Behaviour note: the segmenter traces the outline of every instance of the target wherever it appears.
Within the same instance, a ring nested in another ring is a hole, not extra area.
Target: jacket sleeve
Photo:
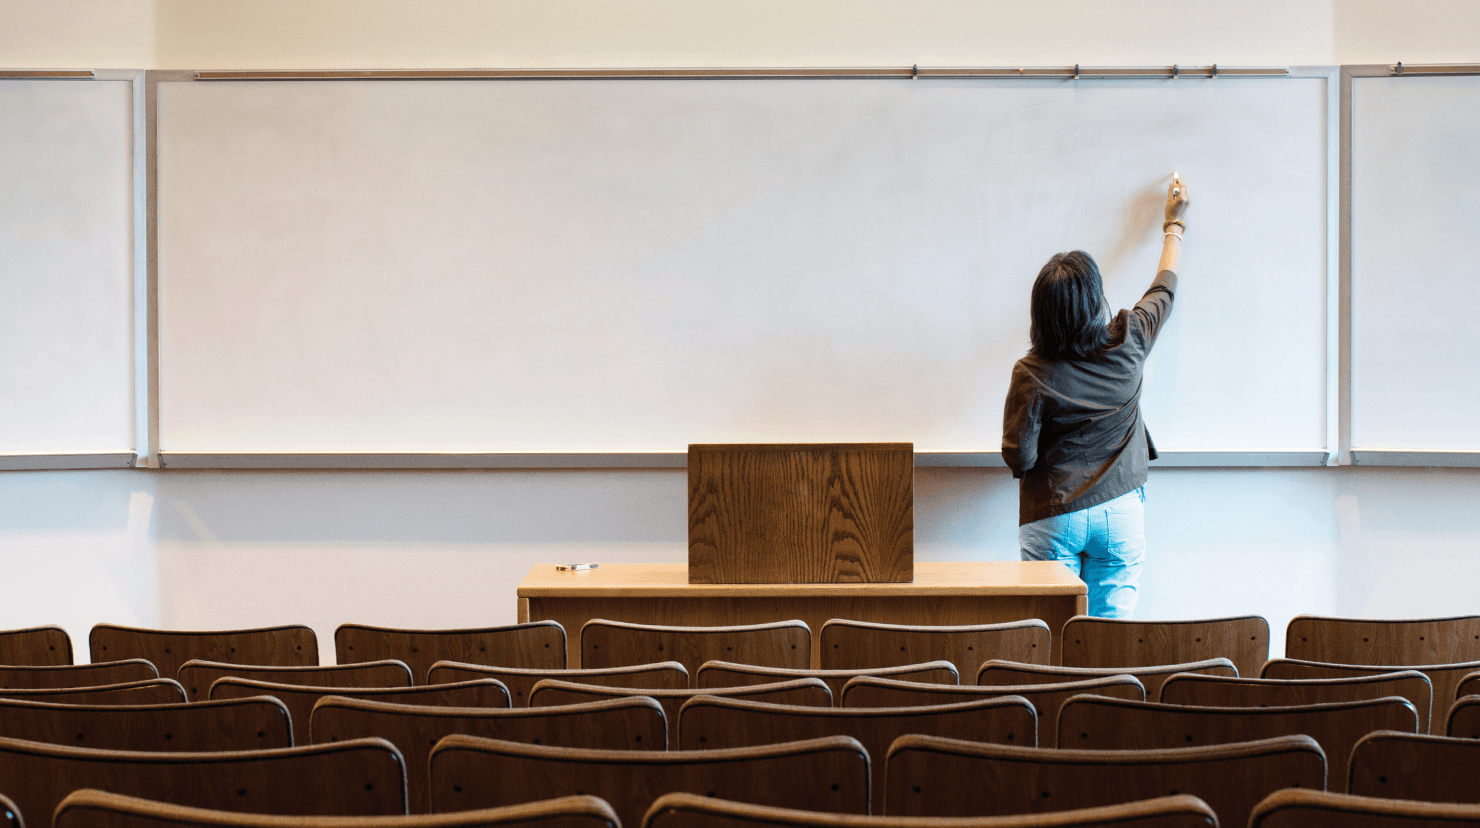
[[[1037,392],[1036,383],[1021,365],[1015,365],[1006,399],[1001,453],[1014,478],[1019,478],[1036,464],[1040,429],[1041,398]]]
[[[1173,271],[1164,270],[1159,273],[1141,299],[1131,311],[1139,320],[1139,328],[1143,333],[1146,350],[1149,351],[1156,339],[1163,324],[1171,312],[1177,283],[1177,276]]]

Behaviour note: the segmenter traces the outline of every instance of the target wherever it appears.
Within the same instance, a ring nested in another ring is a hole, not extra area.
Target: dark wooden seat
[[[1292,619],[1287,626],[1285,657],[1299,660],[1352,665],[1447,664],[1480,660],[1480,616],[1400,620],[1386,620],[1309,616],[1301,615]]]
[[[208,695],[212,700],[235,699],[266,695],[280,699],[287,706],[292,718],[295,744],[310,744],[309,722],[314,705],[325,696],[339,696],[402,704],[460,707],[509,708],[507,689],[492,679],[443,685],[391,688],[366,688],[322,687],[280,684],[232,677],[215,680]]]
[[[680,663],[671,661],[623,667],[588,669],[542,669],[487,666],[441,661],[433,665],[428,674],[428,683],[435,684],[484,678],[496,679],[508,687],[513,707],[529,707],[529,694],[535,684],[544,679],[552,679],[590,685],[654,689],[682,689],[690,686],[688,673]]]
[[[529,745],[453,734],[441,740],[431,754],[432,811],[440,812],[499,806],[535,799],[548,799],[580,791],[600,797],[610,803],[625,826],[637,826],[652,803],[665,793],[682,792],[739,801],[824,812],[866,814],[869,806],[869,756],[854,738],[834,737],[747,748],[695,751],[608,751]]]
[[[382,739],[365,739],[328,745],[304,746],[272,750],[180,753],[100,750],[0,738],[0,778],[23,813],[52,814],[66,795],[79,788],[95,788],[143,798],[216,809],[268,813],[308,815],[393,815],[405,813],[404,763],[392,744]]]
[[[682,664],[692,680],[699,667],[707,661],[720,660],[796,669],[811,667],[811,630],[803,621],[795,620],[765,624],[709,627],[660,626],[593,619],[583,625],[580,634],[581,668],[596,668],[626,666],[672,660]]]
[[[1480,739],[1480,695],[1466,695],[1456,700],[1447,713],[1447,723],[1445,731],[1449,737],[1473,739]]]
[[[0,697],[12,699],[72,704],[115,705],[163,704],[187,701],[184,689],[178,682],[167,678],[151,679],[98,686],[86,687],[15,689],[0,691]]]
[[[1076,616],[1065,623],[1059,640],[1063,666],[1070,667],[1111,668],[1142,667],[1228,658],[1241,675],[1254,675],[1269,657],[1269,624],[1262,616],[1251,615],[1213,619],[1143,621]]]
[[[411,671],[405,663],[394,660],[375,661],[361,664],[293,667],[238,665],[198,660],[191,660],[181,666],[176,679],[185,687],[189,700],[196,701],[208,698],[211,686],[217,679],[230,677],[281,684],[322,687],[366,688],[401,688],[413,686]]]
[[[1035,685],[995,686],[962,685],[954,686],[922,684],[869,677],[857,677],[845,686],[841,707],[897,707],[952,703],[971,700],[1016,695],[1025,699],[1036,709],[1038,720],[1038,743],[1046,746],[1057,744],[1057,720],[1060,707],[1067,699],[1080,694],[1102,695],[1138,701],[1144,701],[1144,691],[1138,680],[1128,674],[1087,679],[1082,681]]]
[[[71,665],[74,660],[70,638],[64,629],[59,626],[52,625],[38,627],[0,631],[0,665],[19,666],[50,666]]]
[[[895,739],[906,734],[946,735],[980,742],[1036,746],[1036,712],[1022,697],[1010,696],[931,706],[876,708],[817,708],[765,703],[700,695],[684,705],[678,718],[677,743],[680,750],[726,749],[778,743],[797,739],[848,736],[858,740],[871,758],[872,813],[883,813],[883,763],[872,758],[884,756]]]
[[[77,705],[0,699],[0,737],[110,750],[191,752],[199,751],[254,750],[292,747],[294,743],[289,712],[279,700],[264,697],[225,701],[147,705]]]
[[[84,788],[68,796],[58,808],[53,828],[621,828],[615,813],[604,801],[592,796],[576,796],[499,808],[445,814],[380,817],[288,816],[249,814],[168,804]]]
[[[391,659],[399,660],[411,667],[414,683],[427,683],[429,670],[439,661],[533,669],[562,669],[566,667],[566,630],[556,621],[539,621],[527,623],[483,628],[449,629],[402,629],[343,623],[335,631],[336,662],[341,665]]]
[[[95,662],[141,658],[153,663],[161,676],[174,678],[183,664],[193,659],[244,665],[310,666],[319,664],[317,640],[313,630],[306,626],[298,625],[239,630],[200,631],[160,630],[98,624],[92,628],[89,638],[91,660]]]
[[[1133,675],[1144,687],[1147,699],[1158,699],[1162,683],[1170,676],[1179,673],[1193,673],[1215,675],[1237,676],[1238,672],[1230,660],[1221,657],[1202,661],[1127,668],[1096,668],[1037,665],[998,660],[988,661],[977,673],[976,681],[977,685],[1008,685],[1056,683],[1119,675]]]
[[[898,625],[834,619],[824,623],[819,635],[820,663],[824,669],[852,669],[890,667],[940,660],[949,661],[961,675],[972,675],[987,660],[1003,659],[1047,665],[1050,661],[1051,634],[1047,624],[1037,618],[1005,623],[961,626]]]
[[[1465,673],[1456,686],[1455,699],[1469,695],[1480,695],[1480,670]]]
[[[1352,747],[1367,734],[1381,729],[1417,733],[1418,715],[1412,703],[1400,697],[1335,703],[1263,708],[1193,707],[1080,695],[1064,703],[1059,718],[1059,747],[1069,749],[1158,749],[1252,741],[1286,735],[1303,734],[1314,738],[1326,753],[1333,780],[1344,779]]]
[[[644,816],[642,828],[1216,828],[1217,820],[1210,807],[1195,796],[1180,795],[1096,808],[1019,816],[937,818],[843,815],[741,803],[684,793],[661,796]]]
[[[1037,813],[1120,804],[1178,792],[1202,798],[1217,815],[1220,825],[1243,826],[1255,805],[1270,793],[1288,787],[1324,788],[1326,777],[1326,758],[1314,740],[1305,736],[1290,736],[1252,742],[1161,750],[1065,750],[994,745],[928,736],[905,736],[895,742],[886,756],[885,814],[896,816],[987,816]]]
[[[25,828],[24,821],[18,807],[7,797],[0,795],[0,827],[7,828]]]
[[[1356,795],[1396,799],[1451,802],[1480,803],[1480,741],[1458,738],[1397,732],[1375,732],[1361,739],[1351,752],[1348,792]],[[1328,787],[1340,787],[1335,782]]]
[[[815,677],[767,684],[725,688],[662,690],[584,685],[554,680],[544,680],[536,684],[531,693],[531,707],[584,703],[605,699],[641,696],[653,698],[661,704],[670,723],[677,723],[681,707],[690,699],[700,695],[707,695],[810,707],[832,707],[832,696],[825,683]]]
[[[1420,802],[1385,799],[1322,791],[1292,790],[1273,793],[1257,806],[1250,820],[1249,828],[1404,828],[1480,826],[1480,806],[1449,803]]]
[[[1428,719],[1428,732],[1434,733],[1444,728],[1442,717],[1431,714],[1443,710],[1447,699],[1453,699],[1456,688],[1465,675],[1480,669],[1480,661],[1453,664],[1371,665],[1316,662],[1285,658],[1268,660],[1261,672],[1261,678],[1282,679],[1310,679],[1343,678],[1384,674],[1411,670],[1423,673],[1429,680],[1431,687],[1431,713]]]
[[[1419,671],[1399,671],[1391,673],[1323,679],[1270,679],[1183,674],[1170,677],[1163,683],[1160,701],[1169,704],[1220,707],[1271,707],[1353,701],[1399,696],[1412,702],[1419,715],[1419,732],[1428,732],[1432,690],[1428,678]]]
[[[34,666],[0,666],[0,689],[49,689],[99,686],[160,678],[152,663],[142,659],[131,659],[122,661],[80,665]]]
[[[443,737],[456,733],[520,743],[611,750],[667,750],[667,725],[661,705],[649,698],[635,697],[556,707],[499,709],[434,707],[384,703],[330,696],[320,700],[313,709],[310,733],[315,744],[374,736],[388,739],[401,751],[407,762],[410,809],[412,813],[428,813],[430,808],[427,768],[432,747]]]
[[[836,704],[840,703],[843,687],[853,678],[866,675],[939,685],[958,685],[959,677],[955,666],[948,661],[938,660],[929,662],[891,667],[835,670],[792,669],[756,666],[722,661],[710,661],[700,666],[695,683],[698,688],[717,688],[776,682],[799,678],[816,677],[827,683]]]

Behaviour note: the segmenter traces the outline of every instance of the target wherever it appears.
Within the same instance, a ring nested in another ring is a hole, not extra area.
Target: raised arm
[[[1182,238],[1186,225],[1182,220],[1190,201],[1186,185],[1182,183],[1179,176],[1174,173],[1165,204],[1165,221],[1163,225],[1163,248],[1157,273],[1164,271],[1179,272]]]

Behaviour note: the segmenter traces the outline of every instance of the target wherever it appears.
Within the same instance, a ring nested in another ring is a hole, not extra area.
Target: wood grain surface
[[[31,628],[0,631],[0,664],[18,666],[46,666],[69,665],[74,662],[70,638],[63,628],[55,625]]]
[[[689,582],[710,584],[767,583],[910,582],[913,577],[913,445],[901,444],[789,444],[689,445]]]
[[[185,752],[200,751],[235,751],[294,747],[289,711],[278,699],[258,697],[238,700],[191,703],[183,702],[155,705],[76,705],[0,699],[0,737],[108,750]]]
[[[295,744],[304,745],[310,743],[310,725],[312,710],[321,699],[330,696],[371,700],[390,703],[450,707],[475,707],[508,708],[510,704],[507,689],[494,679],[484,679],[445,685],[402,688],[364,688],[320,687],[282,684],[230,677],[218,679],[208,691],[212,700],[272,696],[282,701],[291,713]]]
[[[1395,828],[1399,826],[1459,826],[1480,824],[1480,806],[1448,802],[1428,802],[1360,796],[1316,790],[1288,789],[1273,793],[1258,805],[1249,819],[1249,828]]]
[[[647,664],[662,660],[678,661],[692,678],[703,663],[713,660],[726,660],[773,667],[804,668],[812,662],[812,630],[803,621],[791,620],[752,625],[716,626],[683,626],[651,625],[595,618],[582,625],[580,632],[581,666],[587,668],[612,667]]]
[[[529,707],[530,693],[535,685],[542,680],[551,679],[589,685],[653,689],[682,689],[690,686],[689,676],[682,664],[672,661],[612,668],[572,669],[527,669],[496,667],[443,661],[435,663],[428,674],[430,684],[491,678],[500,682],[508,689],[513,707]]]
[[[1358,742],[1351,754],[1349,785],[1346,790],[1355,795],[1395,799],[1449,802],[1480,803],[1480,785],[1476,784],[1476,767],[1480,767],[1480,740],[1404,733],[1372,733]],[[1341,779],[1333,778],[1330,788],[1341,789]]]
[[[4,698],[71,704],[106,705],[131,705],[164,704],[188,701],[183,687],[175,680],[165,677],[91,687],[14,689],[3,691]]]
[[[208,698],[211,686],[218,678],[233,677],[274,683],[321,687],[372,688],[410,687],[412,683],[411,672],[405,663],[394,660],[388,660],[351,665],[331,665],[300,667],[270,667],[229,664],[192,660],[181,666],[177,678],[185,688],[190,702]]]
[[[555,680],[540,681],[531,692],[531,707],[567,705],[607,699],[638,696],[653,698],[661,704],[670,725],[677,724],[682,707],[693,697],[702,695],[797,706],[829,708],[833,705],[833,698],[826,684],[817,678],[803,678],[771,683],[723,688],[664,690],[583,685]]]
[[[0,666],[0,689],[12,689],[29,688],[35,689],[97,686],[153,679],[159,677],[153,664],[144,659],[131,659],[122,661],[80,665],[36,666]]]
[[[1287,625],[1285,658],[1332,663],[1374,665],[1432,665],[1480,660],[1480,616],[1406,620],[1378,620],[1309,616],[1296,616]]]
[[[1085,617],[1072,618],[1061,630],[1060,643],[1064,666],[1104,668],[1141,667],[1189,662],[1222,657],[1231,660],[1241,675],[1254,675],[1268,659],[1269,629],[1267,621],[1260,616],[1168,621],[1140,621]]]
[[[1392,673],[1324,679],[1294,679],[1290,680],[1216,676],[1203,674],[1181,674],[1170,677],[1162,685],[1159,701],[1167,704],[1217,707],[1267,707],[1318,704],[1398,696],[1409,700],[1418,712],[1420,732],[1429,733],[1430,710],[1432,703],[1432,687],[1427,677],[1419,671],[1400,671]]]
[[[765,667],[710,660],[701,666],[694,681],[698,688],[717,688],[759,684],[798,678],[813,677],[823,680],[832,692],[835,706],[841,706],[842,692],[850,680],[862,676],[885,677],[902,681],[954,686],[959,683],[959,674],[950,661],[939,660],[920,663],[878,668],[832,670],[820,669],[792,669]]]
[[[335,632],[336,660],[340,665],[390,659],[402,660],[412,669],[413,683],[425,683],[430,667],[439,661],[538,669],[562,669],[566,667],[566,631],[560,624],[549,620],[488,628],[431,630],[385,628],[343,623]]]
[[[194,659],[235,664],[282,666],[311,666],[319,663],[316,635],[310,627],[299,625],[240,630],[194,631],[148,629],[99,624],[93,627],[89,636],[91,662],[143,658],[154,664],[162,677],[173,678],[185,662]]]
[[[1231,662],[1225,657],[1194,662],[1146,667],[1097,668],[1050,666],[995,660],[983,664],[975,679],[978,685],[1006,685],[1048,683],[1121,675],[1132,675],[1143,685],[1147,699],[1157,699],[1164,681],[1171,676],[1180,673],[1195,673],[1228,676],[1232,677],[1239,675]]]
[[[893,666],[937,660],[950,661],[960,674],[973,675],[987,660],[1000,659],[1049,665],[1051,658],[1051,633],[1046,623],[1038,618],[993,624],[953,625],[891,624],[834,618],[825,623],[819,634],[821,664],[826,669],[850,669]]]
[[[1432,685],[1431,713],[1444,710],[1446,704],[1456,698],[1456,689],[1465,676],[1480,669],[1480,661],[1451,664],[1378,665],[1329,663],[1287,659],[1270,659],[1261,670],[1260,678],[1283,679],[1316,679],[1366,676],[1411,670],[1423,673]],[[1442,733],[1444,723],[1441,716],[1429,715],[1428,733]]]

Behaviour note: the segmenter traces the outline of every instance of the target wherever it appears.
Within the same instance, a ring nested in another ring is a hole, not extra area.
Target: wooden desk
[[[695,626],[740,625],[792,619],[803,619],[813,631],[813,667],[819,663],[818,635],[824,621],[835,618],[906,624],[952,625],[994,623],[1039,617],[1049,625],[1054,638],[1052,663],[1061,661],[1057,638],[1066,620],[1087,610],[1087,586],[1057,562],[916,562],[913,583],[863,584],[761,584],[719,585],[687,583],[687,564],[603,564],[595,571],[558,572],[552,564],[537,564],[517,589],[519,621],[556,620],[567,629],[567,665],[579,667],[581,625],[593,618],[652,624]]]

